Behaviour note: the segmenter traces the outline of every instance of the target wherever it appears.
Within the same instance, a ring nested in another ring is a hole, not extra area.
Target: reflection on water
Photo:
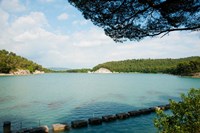
[[[13,129],[20,129],[20,123],[22,123],[23,127],[29,127],[38,126],[38,122],[42,125],[49,125],[60,122],[66,122],[70,123],[70,121],[78,119],[87,119],[94,116],[100,117],[104,115],[126,112],[137,109],[147,107],[155,106],[168,103],[169,98],[179,101],[179,95],[181,92],[186,93],[191,87],[200,88],[200,79],[186,78],[163,74],[64,74],[46,74],[42,75],[20,76],[0,77],[0,122],[9,120],[12,121]],[[77,130],[72,130],[71,132],[121,132],[155,132],[152,121],[156,114],[151,114],[151,115],[128,119],[128,120],[105,124],[101,126],[95,126]]]

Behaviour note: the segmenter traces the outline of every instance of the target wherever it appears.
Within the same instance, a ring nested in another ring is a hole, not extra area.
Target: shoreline
[[[7,73],[9,74],[5,73],[0,73],[0,77],[7,76],[24,76],[33,75],[44,74],[46,73],[35,73],[23,74],[19,74]],[[186,77],[195,78],[200,78],[200,73],[194,73],[196,74],[192,74],[191,76],[175,75],[174,76]],[[126,74],[131,74],[135,73],[142,74],[166,74],[168,73],[144,73],[134,72],[131,72],[127,73],[123,73]],[[92,73],[85,73],[88,74],[119,74],[123,72],[108,73],[96,73],[90,72]],[[167,74],[169,75],[173,75],[174,74]],[[52,72],[50,73],[54,73],[56,72]]]
[[[32,74],[12,74],[0,73],[0,77],[7,76],[26,76],[33,75],[46,74],[44,73],[40,73],[34,74],[30,73]]]
[[[14,74],[12,74],[0,73],[0,76],[14,76]]]
[[[4,74],[0,73],[0,77],[7,76],[24,76],[35,75],[39,75],[37,74]]]
[[[20,76],[31,75],[42,74],[46,73],[43,71],[35,70],[35,71],[31,73],[29,70],[18,69],[18,70],[13,72],[7,73],[0,73],[0,76]]]
[[[194,78],[200,78],[200,72],[196,73],[193,73],[192,76]]]

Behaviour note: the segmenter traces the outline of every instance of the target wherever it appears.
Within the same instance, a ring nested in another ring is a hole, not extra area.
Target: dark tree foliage
[[[190,75],[197,72],[200,72],[200,61],[191,61],[189,62],[179,63],[176,68],[175,68],[173,73],[179,75]]]
[[[9,72],[11,69],[6,63],[2,62],[0,62],[0,73],[9,73]]]
[[[200,0],[68,0],[71,4],[80,10],[85,18],[86,19],[90,19],[94,24],[103,28],[106,35],[110,36],[114,41],[121,42],[128,40],[136,40],[138,41],[146,37],[153,37],[162,34],[164,35],[172,31],[182,31],[187,30],[192,31],[196,30],[198,31],[200,27]]]
[[[64,72],[71,73],[87,73],[87,72],[92,70],[90,69],[84,68],[82,69],[72,69],[64,71]]]

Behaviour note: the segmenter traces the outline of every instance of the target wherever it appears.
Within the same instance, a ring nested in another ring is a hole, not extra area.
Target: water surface
[[[169,99],[179,100],[180,93],[186,93],[191,88],[200,88],[200,79],[162,74],[75,74],[63,73],[59,74],[46,74],[40,75],[18,76],[0,76],[0,122],[11,120],[13,129],[18,129],[26,127],[32,127],[40,125],[47,125],[51,128],[51,124],[63,122],[69,123],[73,120],[82,119],[87,119],[91,117],[100,117],[103,115],[113,114],[122,112],[126,112],[137,109],[154,106],[162,104],[167,104]],[[157,131],[153,126],[153,119],[156,115],[152,113],[151,115],[143,116],[101,125],[102,126],[90,126],[87,128],[76,130],[71,130],[72,133],[83,132],[127,132],[146,133],[144,132],[152,133]],[[0,131],[2,131],[2,127]]]

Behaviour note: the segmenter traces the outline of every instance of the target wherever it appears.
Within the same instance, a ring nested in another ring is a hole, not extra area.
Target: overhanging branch
[[[164,33],[168,33],[174,31],[186,31],[191,30],[189,31],[195,30],[200,28],[200,26],[198,26],[196,27],[182,28],[170,29],[162,31],[161,31],[158,33],[152,34],[147,35],[149,36],[153,36],[151,37],[156,36]]]

